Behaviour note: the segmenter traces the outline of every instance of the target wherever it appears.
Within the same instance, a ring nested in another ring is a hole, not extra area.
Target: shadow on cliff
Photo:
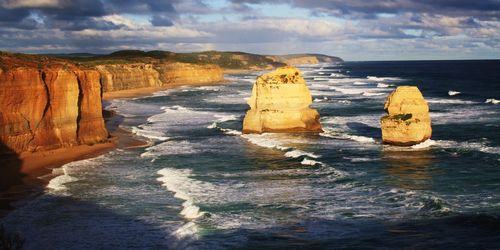
[[[206,241],[213,237],[215,241],[219,241],[228,248],[249,249],[450,249],[454,248],[461,249],[497,249],[500,238],[500,220],[499,216],[468,214],[462,214],[444,218],[433,218],[407,221],[395,220],[362,219],[340,220],[311,219],[284,227],[273,227],[262,230],[242,229],[218,236],[207,236]],[[235,247],[232,239],[242,241],[242,245]],[[241,240],[242,235],[246,236],[244,241]]]
[[[106,128],[107,130],[110,134],[114,132],[119,129],[119,125],[124,121],[124,117],[121,115],[112,110],[105,109],[104,107],[110,106],[110,102],[106,101],[103,101],[103,104],[102,115],[104,119]]]
[[[0,140],[0,192],[2,192],[14,185],[22,183],[22,179],[24,176],[21,172],[21,168],[22,162],[18,155],[12,150],[2,142]]]
[[[128,215],[126,210],[120,210],[120,214],[97,204],[62,195],[45,194],[11,213],[0,222],[9,234],[17,235],[24,240],[24,248],[29,249],[168,249],[172,246],[177,246],[185,244],[169,234],[183,224],[175,224],[170,225],[161,221],[157,224],[146,221],[147,216],[143,217]],[[147,208],[142,213],[147,214]]]

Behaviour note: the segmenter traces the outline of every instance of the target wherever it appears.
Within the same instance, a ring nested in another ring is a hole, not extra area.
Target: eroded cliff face
[[[158,63],[152,64],[137,63],[133,64],[111,64],[95,66],[101,75],[101,80],[103,92],[109,92],[132,89],[140,88],[165,86],[169,84],[193,84],[210,83],[223,81],[223,72],[221,68],[215,65],[199,65],[184,63]]]
[[[168,84],[197,83],[195,84],[207,83],[220,82],[224,80],[223,71],[219,66],[209,64],[207,65],[197,65],[185,63],[164,63],[156,66],[156,68],[160,73],[160,81],[164,84]]]
[[[95,66],[101,75],[101,80],[103,92],[109,92],[129,89],[151,87],[157,87],[163,85],[159,79],[159,72],[153,68],[153,64],[136,63],[138,64],[126,64],[104,65]]]
[[[388,96],[384,104],[384,108],[388,114],[381,118],[382,139],[384,143],[389,144],[403,146],[408,146],[420,143],[430,138],[432,134],[431,121],[429,114],[429,108],[427,103],[418,88],[413,86],[400,86]]]
[[[101,102],[99,74],[96,70],[82,70],[70,64],[46,62],[42,64],[1,56],[0,61],[2,68],[0,75],[0,139],[7,147],[16,152],[43,150],[75,145],[83,143],[88,144],[98,143],[107,140],[108,136],[101,113]]]
[[[250,109],[246,114],[243,124],[243,133],[283,132],[321,132],[321,127],[319,120],[320,116],[317,110],[308,108],[312,102],[312,98],[304,80],[299,70],[294,67],[283,67],[258,77],[256,82],[253,86],[251,99],[248,102]]]

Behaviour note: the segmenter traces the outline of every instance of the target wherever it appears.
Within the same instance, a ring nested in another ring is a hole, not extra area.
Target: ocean
[[[18,208],[0,221],[10,231],[19,233],[25,240],[25,249],[223,249],[316,248],[339,249],[435,248],[484,249],[500,248],[500,61],[459,61],[346,62],[334,64],[305,65],[300,67],[313,96],[313,107],[319,111],[324,132],[320,134],[283,134],[241,135],[242,123],[253,83],[260,72],[226,75],[229,84],[208,86],[189,86],[158,92],[146,97],[114,100],[106,106],[124,117],[121,126],[152,142],[147,148],[118,149],[95,158],[70,163],[56,170],[44,194]],[[433,131],[433,139],[411,147],[382,146],[379,120],[384,114],[384,99],[399,85],[414,85],[419,87],[429,104]]]

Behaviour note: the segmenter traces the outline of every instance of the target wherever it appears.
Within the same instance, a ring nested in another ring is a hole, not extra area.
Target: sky
[[[339,56],[346,60],[393,60],[458,59],[500,59],[500,0],[158,0],[0,0],[0,50],[4,51],[28,53],[108,53],[119,50],[133,49],[146,50],[165,50],[177,52],[204,51],[208,50],[239,51],[262,54],[318,53]]]

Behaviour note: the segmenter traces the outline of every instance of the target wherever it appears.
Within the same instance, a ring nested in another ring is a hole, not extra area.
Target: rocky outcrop
[[[138,63],[132,64],[108,64],[96,66],[101,75],[101,80],[103,92],[109,92],[139,88],[156,87],[161,87],[170,84],[197,84],[219,82],[223,81],[223,72],[221,68],[215,65],[199,65],[184,63],[160,63],[154,64]]]
[[[185,63],[163,63],[155,66],[160,74],[160,81],[164,84],[175,84],[192,83],[196,84],[209,83],[220,82],[224,80],[223,70],[218,66],[212,64],[200,65],[191,64]]]
[[[266,56],[269,58],[273,60],[274,61],[284,63],[288,65],[296,65],[309,64],[328,63],[343,62],[342,58],[337,57],[319,54],[288,54],[290,55],[272,56]]]
[[[7,147],[16,152],[31,151],[64,147],[85,143],[90,144],[101,142],[107,140],[108,136],[101,113],[101,94],[98,71],[88,69],[80,69],[71,64],[57,62],[35,62],[20,60],[14,57],[0,56],[1,69],[0,74],[0,140]]]
[[[312,102],[312,98],[306,83],[299,70],[294,67],[281,67],[272,72],[259,76],[256,82],[253,86],[252,95],[248,103],[250,107],[246,114],[243,124],[243,133],[282,132],[321,132],[321,127],[319,120],[319,113],[314,109],[310,109],[309,106]]]
[[[418,88],[413,86],[400,86],[388,96],[383,107],[388,114],[381,118],[382,139],[384,143],[401,146],[408,146],[420,143],[430,138],[432,134],[431,121],[429,114],[429,108],[427,103]]]
[[[162,83],[159,79],[160,75],[158,71],[154,69],[153,64],[137,63],[135,64],[108,64],[95,66],[101,75],[101,80],[103,92],[109,92],[129,89],[151,87],[158,87],[162,85]]]

